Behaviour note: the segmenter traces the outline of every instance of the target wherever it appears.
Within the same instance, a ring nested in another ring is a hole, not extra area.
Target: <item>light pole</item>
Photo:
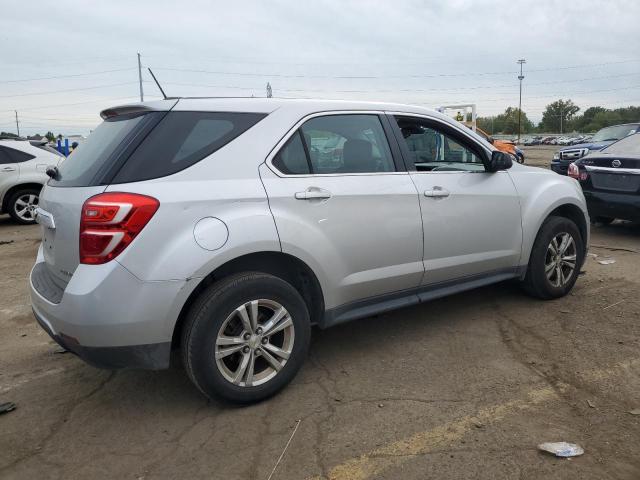
[[[516,61],[520,66],[520,75],[518,76],[519,82],[519,100],[518,123],[518,130],[517,143],[520,144],[521,124],[521,116],[522,110],[521,112],[522,96],[522,80],[524,79],[523,72],[523,65],[527,61],[524,59],[520,59]]]

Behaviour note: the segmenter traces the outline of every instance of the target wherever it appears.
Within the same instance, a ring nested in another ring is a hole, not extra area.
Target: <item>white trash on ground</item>
[[[552,454],[558,457],[571,457],[578,456],[584,454],[583,448],[576,444],[569,443],[565,442],[546,442],[538,445],[538,449]]]
[[[603,265],[607,265],[612,264],[616,262],[616,260],[612,258],[605,258],[600,260],[596,260],[599,264]]]

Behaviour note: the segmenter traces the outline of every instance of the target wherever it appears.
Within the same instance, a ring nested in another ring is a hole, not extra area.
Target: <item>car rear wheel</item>
[[[309,346],[310,330],[309,314],[305,302],[295,288],[283,280],[268,274],[247,272],[233,276],[216,283],[203,292],[188,314],[182,334],[182,356],[186,371],[195,385],[209,398],[217,397],[235,403],[252,403],[268,398],[283,388],[292,380],[304,361]]]
[[[552,299],[564,296],[572,289],[575,283],[584,259],[584,244],[580,233],[575,223],[568,218],[552,216],[548,218],[543,224],[536,238],[531,254],[527,272],[523,283],[524,289],[531,295],[543,299]]]
[[[13,193],[8,202],[8,212],[15,221],[21,224],[35,224],[35,211],[38,205],[39,199],[39,191],[34,189],[24,189]]]

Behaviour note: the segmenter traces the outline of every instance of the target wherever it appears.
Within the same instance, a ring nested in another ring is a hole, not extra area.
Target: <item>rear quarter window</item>
[[[170,175],[185,169],[215,152],[239,136],[266,116],[266,114],[225,112],[169,112],[141,143],[114,177],[112,183],[123,183],[153,179]]]

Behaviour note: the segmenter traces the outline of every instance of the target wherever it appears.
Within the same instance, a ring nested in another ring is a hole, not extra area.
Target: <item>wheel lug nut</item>
[[[246,345],[243,349],[243,353],[248,353],[250,350],[251,349],[247,346]]]
[[[268,343],[268,339],[267,337],[263,337],[261,342],[266,345]]]
[[[262,328],[258,327],[256,331],[256,332],[258,335],[262,334],[263,331]]]
[[[243,340],[248,340],[252,337],[251,336],[249,333],[245,333],[243,338],[245,339]]]
[[[260,355],[260,351],[259,349],[255,349],[254,353],[255,353],[256,356],[259,356]]]

